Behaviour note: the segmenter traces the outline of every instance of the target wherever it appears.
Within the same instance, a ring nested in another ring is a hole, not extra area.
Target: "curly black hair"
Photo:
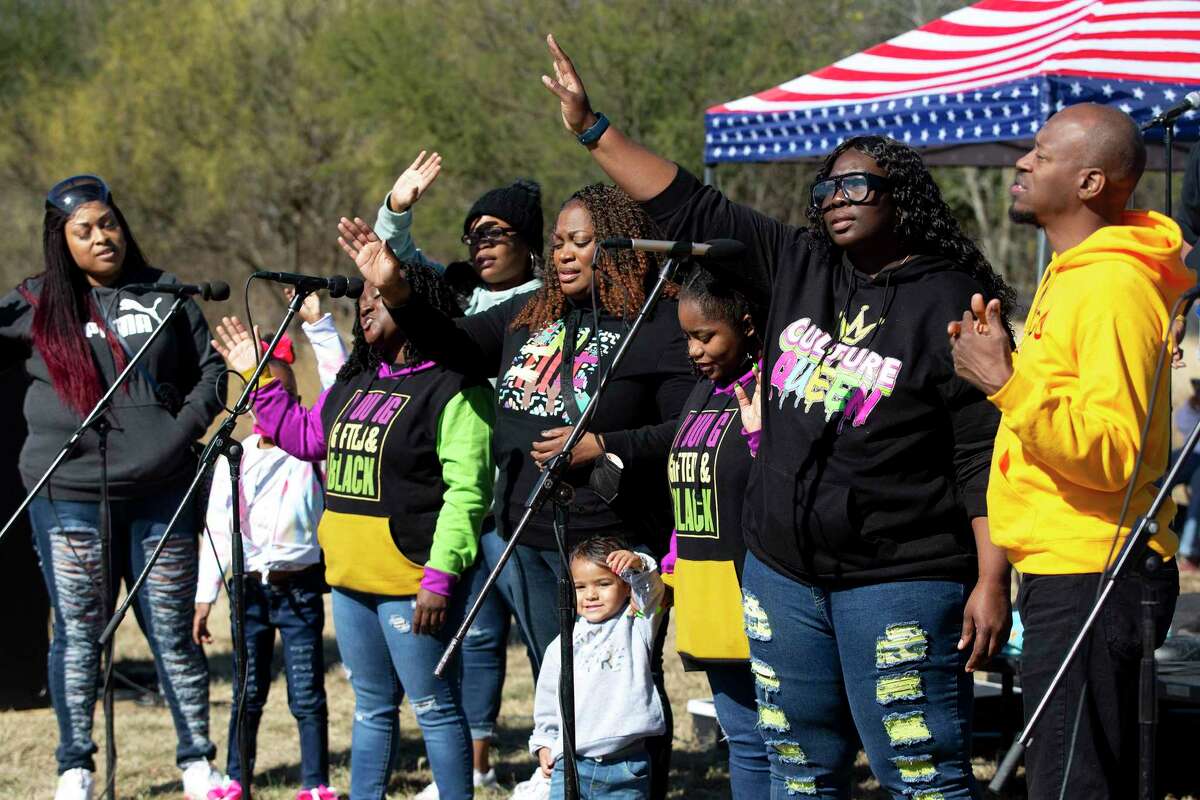
[[[627,321],[637,314],[658,274],[659,255],[631,250],[619,250],[614,259],[609,252],[597,248],[593,265],[600,302],[605,309]],[[594,238],[597,242],[610,237],[658,238],[658,228],[641,206],[616,186],[598,183],[583,187],[564,202],[562,209],[573,203],[580,203],[588,212],[594,225]],[[534,293],[510,324],[510,331],[525,327],[532,331],[540,330],[563,316],[566,299],[553,266],[547,269],[542,287]],[[675,288],[669,286],[665,294],[673,296]]]
[[[835,162],[845,151],[853,149],[872,158],[888,178],[896,212],[896,235],[912,254],[941,256],[979,282],[987,299],[999,299],[1005,325],[1011,338],[1013,334],[1010,318],[1016,309],[1017,297],[1015,290],[994,270],[974,241],[964,233],[944,199],[939,188],[916,150],[891,138],[879,136],[861,136],[847,139],[827,155],[813,183],[828,178]],[[830,248],[834,248],[823,222],[820,208],[810,205],[807,214],[814,240]]]
[[[446,281],[435,271],[428,266],[411,262],[400,262],[413,291],[435,309],[452,318],[461,317],[463,313]],[[383,361],[378,350],[367,343],[358,314],[356,312],[353,328],[353,342],[350,354],[336,376],[337,381],[348,381],[363,371],[374,372]],[[411,341],[405,341],[401,350],[405,363],[413,364],[428,360]]]

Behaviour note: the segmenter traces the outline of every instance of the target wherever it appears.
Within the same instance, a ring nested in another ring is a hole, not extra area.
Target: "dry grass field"
[[[118,797],[127,798],[181,797],[178,769],[174,767],[174,735],[167,709],[125,701],[117,703]],[[675,745],[671,784],[671,798],[728,798],[727,773],[723,753],[704,735],[697,735],[685,710],[688,698],[707,697],[707,686],[701,674],[683,672],[669,644],[667,685],[675,712]],[[53,795],[55,768],[53,752],[58,734],[51,709],[0,712],[0,798],[47,798]],[[255,796],[266,800],[292,800],[299,785],[299,755],[295,728],[287,708],[285,683],[278,666],[260,735]],[[534,766],[524,747],[531,723],[533,687],[523,649],[512,645],[495,757],[498,776],[506,789],[527,776]],[[334,785],[344,791],[348,786],[350,734],[354,697],[338,660],[332,625],[328,624],[326,644],[328,667],[326,679],[330,713],[330,745]],[[231,651],[226,606],[223,601],[213,615],[215,643],[207,649],[212,670],[212,731],[221,751],[217,762],[223,765],[231,695]],[[419,730],[407,704],[401,714],[402,746],[400,768],[393,774],[389,798],[410,798],[430,780]],[[117,635],[118,668],[134,671],[148,667],[149,653],[132,617]],[[861,755],[855,768],[856,798],[883,800],[888,796],[879,789]],[[986,781],[992,774],[996,762],[978,757],[975,762],[976,777]],[[101,718],[98,708],[96,722],[101,766],[104,743]],[[1018,779],[1005,797],[1014,800],[1026,797]],[[1185,591],[1200,592],[1200,578],[1185,576]],[[482,799],[507,797],[508,792],[493,790],[477,794]]]

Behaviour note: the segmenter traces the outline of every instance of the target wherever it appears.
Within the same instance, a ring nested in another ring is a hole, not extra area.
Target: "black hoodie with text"
[[[701,241],[716,238],[737,238],[749,247],[746,263],[725,275],[752,290],[771,287],[763,372],[763,435],[747,492],[744,522],[748,548],[773,569],[800,581],[837,588],[897,580],[936,579],[973,580],[977,568],[971,518],[986,516],[986,482],[999,414],[985,396],[955,375],[946,333],[947,322],[960,318],[980,284],[941,256],[917,255],[871,279],[857,273],[838,250],[815,239],[807,229],[790,226],[734,203],[681,168],[673,183],[644,206],[670,239]]]

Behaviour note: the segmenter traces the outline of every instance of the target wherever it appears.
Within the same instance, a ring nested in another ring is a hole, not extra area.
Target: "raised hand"
[[[387,203],[390,210],[396,213],[402,213],[415,204],[439,175],[442,161],[441,156],[436,152],[426,156],[426,151],[422,150],[411,165],[398,177],[389,194]]]
[[[758,365],[754,364],[752,369],[757,387],[752,398],[739,383],[735,383],[734,389],[738,404],[743,427],[746,431],[751,433],[761,430],[762,425],[761,420],[762,390]]]
[[[639,555],[629,550],[617,550],[608,554],[606,561],[608,568],[619,577],[630,574],[643,572],[645,568],[645,563]]]
[[[338,244],[355,262],[364,280],[378,289],[385,303],[390,306],[404,305],[409,299],[410,288],[399,261],[391,250],[362,219],[356,217],[353,221],[342,216],[338,226],[339,233]]]
[[[319,321],[323,316],[320,305],[319,295],[314,291],[306,295],[297,314],[303,322],[311,325]],[[295,289],[289,285],[283,288],[283,295],[290,304],[295,295]]]
[[[566,128],[576,134],[582,133],[595,123],[596,117],[592,110],[584,87],[570,59],[558,45],[551,33],[547,38],[547,43],[554,60],[555,78],[542,75],[542,81],[546,88],[557,96],[560,101],[562,119]]]
[[[226,362],[230,369],[243,374],[250,373],[255,369],[261,347],[257,325],[252,336],[243,323],[236,317],[227,316],[215,327],[216,336],[212,341],[213,346]]]

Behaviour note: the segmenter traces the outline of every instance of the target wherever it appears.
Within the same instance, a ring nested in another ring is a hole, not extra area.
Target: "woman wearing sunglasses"
[[[735,238],[749,247],[748,263],[724,276],[736,284],[764,284],[770,293],[762,387],[755,394],[761,408],[761,440],[747,489],[743,608],[758,701],[758,721],[772,766],[772,797],[848,797],[857,741],[860,737],[877,779],[894,797],[978,798],[969,760],[973,672],[1001,646],[1009,613],[1007,563],[988,538],[984,492],[998,416],[983,395],[955,377],[942,323],[976,292],[999,298],[1008,312],[1015,296],[960,229],[916,151],[881,136],[847,139],[826,157],[812,187],[807,228],[793,227],[730,201],[683,170],[631,141],[591,110],[584,87],[569,59],[550,38],[556,76],[542,81],[560,100],[562,119],[614,181],[643,205],[671,239]]]
[[[398,178],[378,212],[374,229],[399,259],[420,262],[441,272],[445,268],[447,280],[460,291],[466,315],[481,313],[516,296],[541,288],[539,274],[543,259],[543,218],[540,186],[535,182],[522,179],[487,192],[473,203],[464,220],[462,242],[468,248],[469,262],[458,262],[447,268],[429,259],[416,246],[411,235],[412,209],[438,177],[442,160],[439,154],[422,152]],[[509,570],[504,570],[494,592],[490,593],[462,646],[463,680],[462,701],[471,731],[473,747],[473,780],[476,787],[496,786],[498,780],[490,762],[490,750],[501,705],[511,617],[516,613]],[[474,602],[505,545],[496,529],[494,516],[488,515],[480,539],[479,558],[467,577],[467,606]],[[433,782],[417,795],[418,800],[437,800],[439,793]],[[531,670],[536,681],[538,658],[530,650]]]
[[[111,403],[106,459],[112,536],[107,563],[102,559],[100,491],[101,456],[95,431],[87,433],[29,508],[43,575],[55,611],[49,670],[51,695],[59,726],[57,800],[92,797],[95,746],[91,733],[101,655],[97,642],[123,578],[128,585],[140,572],[180,501],[197,465],[191,446],[205,432],[219,408],[224,365],[209,344],[210,332],[197,305],[190,300],[148,351]],[[79,175],[59,183],[48,194],[43,227],[44,269],[0,300],[0,352],[6,362],[23,361],[31,380],[24,406],[28,434],[19,459],[25,485],[33,486],[101,395],[163,320],[174,298],[166,293],[131,292],[130,283],[174,283],[176,278],[148,265],[107,185],[96,176]],[[183,771],[185,796],[202,800],[219,776],[209,764],[216,751],[208,736],[208,670],[202,649],[191,638],[192,597],[197,579],[196,533],[201,523],[194,509],[186,510],[137,598],[136,616],[153,653],[159,681],[177,732],[176,762]]]

